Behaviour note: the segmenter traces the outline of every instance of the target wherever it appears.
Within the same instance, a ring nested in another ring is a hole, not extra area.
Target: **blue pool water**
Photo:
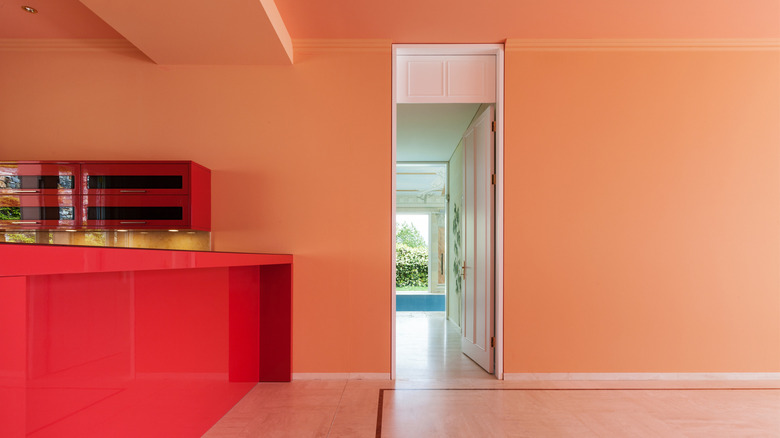
[[[396,295],[396,311],[445,311],[445,294],[430,294],[426,293],[418,294],[399,294]]]

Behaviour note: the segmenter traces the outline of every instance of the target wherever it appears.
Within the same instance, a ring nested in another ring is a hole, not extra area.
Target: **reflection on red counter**
[[[81,273],[0,277],[0,437],[200,437],[259,381],[289,380],[289,312],[291,263],[267,265]],[[281,305],[281,321],[262,321],[260,307]],[[148,250],[112,249],[108,256],[122,256],[115,251],[131,251],[133,258]],[[263,364],[273,363],[276,375],[263,371]],[[0,255],[13,255],[5,249],[17,245],[0,245]],[[77,248],[86,251],[105,248]]]

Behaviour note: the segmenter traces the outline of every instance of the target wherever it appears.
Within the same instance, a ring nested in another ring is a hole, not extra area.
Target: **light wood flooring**
[[[780,391],[777,382],[740,382],[741,389],[730,389],[734,382],[616,382],[534,382],[500,381],[483,371],[459,351],[460,338],[457,327],[445,321],[442,314],[404,312],[397,315],[397,380],[303,380],[286,383],[260,383],[207,433],[208,437],[482,437],[780,437]]]

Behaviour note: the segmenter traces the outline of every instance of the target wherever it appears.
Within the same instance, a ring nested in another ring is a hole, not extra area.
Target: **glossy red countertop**
[[[292,263],[294,256],[283,254],[263,254],[147,249],[48,245],[0,243],[0,277],[60,274],[134,271],[204,268],[286,264]]]

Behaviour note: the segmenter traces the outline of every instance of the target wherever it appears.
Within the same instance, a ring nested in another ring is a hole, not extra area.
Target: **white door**
[[[461,346],[463,352],[488,372],[492,373],[494,366],[494,355],[491,340],[494,335],[494,186],[492,179],[494,172],[494,137],[492,127],[494,119],[494,106],[490,105],[477,116],[464,135],[465,168],[464,191],[464,265],[462,271],[464,277],[462,341]]]

